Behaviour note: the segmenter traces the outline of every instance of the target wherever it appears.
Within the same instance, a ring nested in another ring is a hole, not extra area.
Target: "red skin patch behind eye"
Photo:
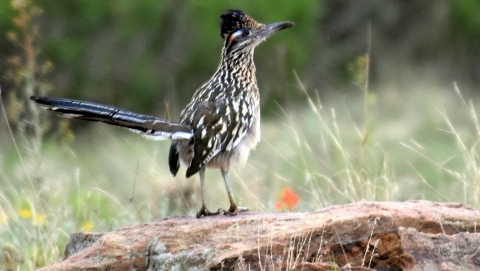
[[[232,35],[231,33],[228,39],[228,43],[231,43],[232,40],[233,42],[234,36],[233,32]]]

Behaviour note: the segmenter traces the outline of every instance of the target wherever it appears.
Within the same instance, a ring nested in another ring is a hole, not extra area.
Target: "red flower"
[[[294,193],[292,189],[286,188],[283,191],[282,195],[281,200],[280,202],[276,202],[275,206],[277,210],[281,210],[282,209],[287,208],[292,211],[295,210],[297,204],[299,200],[299,197]]]

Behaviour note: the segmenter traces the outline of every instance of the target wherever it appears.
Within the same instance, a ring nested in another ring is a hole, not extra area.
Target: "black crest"
[[[224,40],[229,35],[237,30],[244,28],[256,28],[262,26],[246,14],[240,10],[228,10],[228,12],[220,16],[222,20],[221,25],[221,31],[220,35]]]

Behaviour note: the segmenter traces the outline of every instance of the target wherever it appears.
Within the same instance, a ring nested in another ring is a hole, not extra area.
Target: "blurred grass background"
[[[262,97],[262,140],[246,165],[230,171],[234,194],[240,205],[249,207],[254,212],[284,212],[275,208],[286,188],[291,189],[300,197],[291,210],[306,212],[327,206],[364,200],[399,201],[418,199],[462,202],[478,208],[480,183],[477,149],[480,131],[476,110],[479,104],[478,89],[480,78],[480,2],[475,0],[365,1],[271,1],[242,2],[205,0],[201,1],[77,1],[60,2],[51,0],[23,1],[0,1],[0,67],[3,109],[0,130],[0,270],[29,270],[61,260],[69,234],[78,231],[108,231],[173,215],[194,215],[200,206],[199,177],[185,179],[182,171],[176,179],[170,175],[167,164],[168,142],[149,141],[125,130],[100,124],[62,120],[30,103],[27,96],[38,94],[89,100],[174,120],[197,88],[212,75],[218,65],[222,43],[219,34],[219,16],[228,8],[241,9],[261,22],[294,21],[297,26],[276,35],[256,50],[257,77]],[[210,208],[229,207],[221,173],[210,169],[207,173],[207,204]]]

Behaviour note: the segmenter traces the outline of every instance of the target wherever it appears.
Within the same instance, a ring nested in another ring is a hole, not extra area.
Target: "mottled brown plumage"
[[[49,107],[47,109],[59,112],[73,118],[103,122],[129,128],[134,131],[141,133],[152,139],[172,139],[172,144],[169,155],[169,166],[173,175],[177,174],[181,160],[187,167],[186,176],[190,177],[198,172],[201,180],[202,196],[202,207],[196,217],[222,213],[233,215],[249,209],[244,207],[237,207],[232,194],[227,174],[230,167],[246,161],[250,151],[258,142],[260,138],[260,98],[255,75],[255,68],[253,57],[254,48],[262,41],[279,30],[293,26],[292,22],[284,22],[267,25],[259,23],[241,11],[237,10],[230,10],[221,16],[220,35],[224,42],[219,67],[212,77],[195,92],[190,102],[182,112],[179,123],[175,123],[160,119],[106,106],[86,102],[55,98],[41,97],[31,97],[36,101]],[[230,202],[230,208],[226,210],[219,209],[215,212],[210,212],[206,207],[204,199],[204,175],[206,167],[220,168],[225,181]]]

